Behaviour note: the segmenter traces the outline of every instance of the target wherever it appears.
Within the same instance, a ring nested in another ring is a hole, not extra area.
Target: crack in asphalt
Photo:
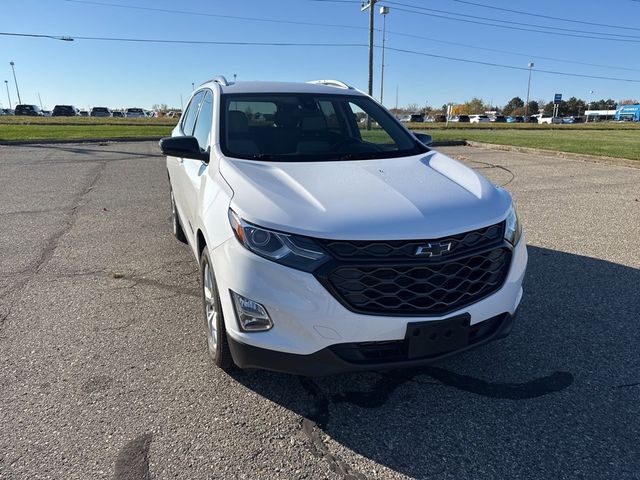
[[[43,269],[50,261],[58,245],[61,238],[72,229],[76,222],[77,218],[77,213],[85,197],[95,186],[105,170],[106,162],[97,162],[98,166],[95,172],[85,187],[80,190],[72,199],[72,207],[65,211],[67,217],[64,222],[62,227],[56,231],[46,239],[45,245],[38,258],[29,266],[19,273],[26,275],[24,278],[19,280],[3,294],[2,298],[7,298],[17,292],[21,292],[31,279]],[[9,314],[17,300],[14,298],[8,305]],[[8,313],[0,322],[0,327],[3,327],[8,317]]]
[[[329,407],[331,402],[323,393],[319,386],[311,379],[307,377],[300,377],[300,382],[302,386],[314,400],[313,410],[305,419],[303,416],[301,427],[303,432],[307,437],[310,442],[310,450],[313,455],[326,461],[333,472],[339,474],[345,480],[366,480],[366,476],[354,470],[345,462],[337,456],[330,452],[322,437],[322,433],[325,429],[330,418]]]

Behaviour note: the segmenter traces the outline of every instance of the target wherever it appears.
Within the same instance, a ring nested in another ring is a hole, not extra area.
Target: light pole
[[[384,69],[385,65],[384,61],[385,57],[385,51],[386,29],[386,17],[390,10],[389,7],[381,6],[379,11],[382,16],[383,14],[383,22],[382,45],[381,72],[380,89],[380,103],[383,104],[384,80]]]
[[[21,100],[18,86],[16,76],[14,66],[15,64],[12,60],[10,63],[13,73],[15,85],[16,87],[19,104],[22,104]]]
[[[9,106],[10,111],[12,108],[10,94],[8,86],[8,80],[4,80],[4,81],[6,88],[9,105]]]
[[[592,109],[591,108],[591,105],[593,97],[594,90],[590,90],[589,93],[590,95],[588,105],[588,110]],[[588,116],[585,111],[586,120],[587,124],[589,120],[589,116]]]
[[[528,66],[529,70],[528,83],[526,100],[525,107],[525,117],[529,116],[528,115],[529,100],[530,92],[531,76],[532,68],[534,67],[534,63],[529,61]]]
[[[369,9],[369,39],[368,62],[368,88],[367,93],[371,98],[373,95],[373,57],[374,11],[375,3],[379,0],[368,0],[367,4],[362,3],[361,10],[362,11]],[[366,121],[366,130],[371,130],[372,126],[371,116],[367,114]]]

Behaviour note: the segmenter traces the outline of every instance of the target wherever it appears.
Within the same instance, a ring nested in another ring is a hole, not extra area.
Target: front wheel
[[[208,351],[217,366],[225,370],[231,369],[234,365],[228,343],[220,299],[207,247],[205,247],[201,255],[200,266],[204,321],[207,337]]]

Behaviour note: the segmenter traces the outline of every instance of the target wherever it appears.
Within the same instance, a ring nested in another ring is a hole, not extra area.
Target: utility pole
[[[529,71],[528,84],[526,101],[525,106],[525,117],[529,116],[528,115],[529,97],[530,93],[531,75],[532,68],[534,67],[534,63],[529,61],[528,65]]]
[[[10,111],[12,108],[10,94],[8,86],[8,80],[4,80],[4,81],[6,88],[9,105],[9,106]]]
[[[367,93],[371,98],[373,95],[373,51],[374,29],[374,11],[375,3],[379,0],[368,0],[368,4],[362,4],[361,11],[369,10],[369,40],[368,63],[368,88]],[[367,114],[366,129],[371,131],[372,124],[371,117]]]
[[[10,65],[11,67],[13,72],[14,80],[16,88],[19,104],[22,104],[21,100],[18,86],[16,76],[14,67],[15,63],[12,61],[11,60]]]
[[[386,28],[386,17],[390,10],[389,7],[383,6],[379,10],[381,15],[383,15],[383,24],[382,47],[381,69],[380,88],[380,103],[383,104],[384,82],[385,53]]]
[[[40,93],[38,91],[38,97],[41,110],[44,110],[41,99]]]
[[[373,95],[373,52],[374,30],[374,7],[378,0],[368,0],[368,3],[361,6],[361,11],[369,10],[369,41],[368,64],[368,95],[371,96]]]

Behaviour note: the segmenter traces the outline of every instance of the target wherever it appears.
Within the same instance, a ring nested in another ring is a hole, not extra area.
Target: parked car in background
[[[39,106],[30,104],[20,104],[15,107],[14,115],[19,116],[42,116],[42,112]]]
[[[0,110],[0,116],[5,116],[14,115],[14,110],[12,109],[3,108],[1,109]]]
[[[176,118],[181,116],[182,112],[180,111],[168,111],[165,116],[171,118]]]
[[[111,110],[106,107],[94,107],[91,109],[90,116],[93,117],[110,117],[113,115],[112,114]]]
[[[470,120],[470,123],[486,123],[490,122],[489,116],[480,114],[475,114],[477,115],[471,115],[469,116]]]
[[[203,305],[200,323],[205,326],[209,354],[219,368],[260,368],[303,375],[320,375],[348,371],[409,368],[428,363],[509,335],[520,300],[527,261],[525,239],[510,194],[465,165],[428,147],[430,136],[407,131],[389,111],[368,96],[340,82],[327,80],[308,83],[228,82],[221,76],[195,89],[181,121],[159,145],[166,158],[173,232],[177,239],[188,244],[200,273],[200,290]],[[381,128],[374,136],[358,127],[356,116],[361,111]],[[257,122],[251,118],[255,111],[276,111],[278,122]]]
[[[85,110],[80,110],[79,113],[79,115],[83,117],[87,117],[89,116],[89,112]]]
[[[561,119],[561,123],[564,124],[571,124],[575,123],[575,121],[574,117],[570,116],[566,116],[568,117],[562,117]]]
[[[496,115],[492,117],[490,117],[490,121],[496,123],[505,123],[507,122],[507,118],[505,116],[501,115]]]
[[[533,116],[533,117],[537,118],[537,123],[542,124],[543,124],[561,123],[561,119],[560,121],[554,121],[555,118],[558,118],[551,115],[543,114],[538,114]]]
[[[465,123],[470,123],[470,117],[467,115],[459,115],[458,118],[458,122]]]
[[[442,114],[435,116],[433,121],[438,123],[442,123],[447,121],[447,119],[446,115]]]
[[[522,117],[524,123],[538,123],[538,117],[534,115],[530,116],[526,116]]]
[[[141,108],[127,108],[125,112],[125,116],[128,118],[145,118],[146,116],[145,111]]]
[[[46,117],[51,117],[52,115],[52,111],[48,110],[42,110],[42,115]]]
[[[64,116],[68,117],[73,116],[79,116],[79,110],[75,106],[71,105],[56,105],[53,110],[52,115],[53,117]]]
[[[112,117],[123,118],[125,117],[125,113],[122,111],[113,111],[112,113]]]

